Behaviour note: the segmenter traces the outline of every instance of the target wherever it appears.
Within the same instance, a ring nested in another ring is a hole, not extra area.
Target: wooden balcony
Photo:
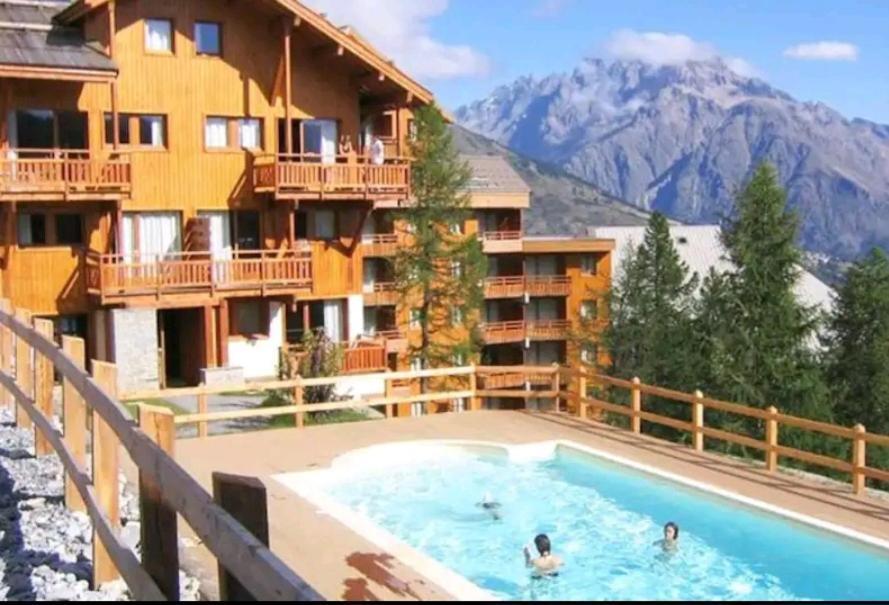
[[[387,159],[383,164],[373,164],[367,158],[352,156],[338,156],[331,162],[322,161],[322,156],[307,154],[275,155],[257,156],[254,161],[253,172],[254,190],[258,193],[271,193],[279,200],[346,200],[363,199],[376,201],[390,199],[405,200],[411,196],[411,172],[409,160],[402,158]]]
[[[223,296],[263,296],[267,294],[294,294],[311,290],[313,279],[311,253],[291,250],[236,251],[230,259],[212,259],[208,253],[173,253],[162,256],[150,256],[89,253],[86,258],[86,274],[88,293],[99,298],[102,304],[139,304],[167,298],[184,299],[199,299]]]
[[[394,234],[382,234],[362,235],[361,246],[364,257],[390,257],[395,255],[398,247],[398,235]]]
[[[525,289],[528,294],[533,297],[550,296],[569,296],[571,289],[571,279],[566,275],[556,275],[552,276],[525,276]]]
[[[526,328],[527,338],[532,341],[563,340],[568,339],[570,332],[571,322],[566,319],[559,319],[557,320],[534,320],[526,322]]]
[[[515,231],[488,231],[482,232],[478,235],[482,240],[483,248],[483,252],[487,254],[506,253],[517,253],[522,252],[523,247],[522,240],[522,232],[519,230]]]
[[[115,154],[109,157],[100,157],[87,151],[59,150],[7,150],[0,162],[0,201],[69,201],[116,200],[129,198],[132,188],[132,169],[130,157],[124,154]]]
[[[527,295],[532,297],[549,296],[566,296],[570,294],[571,284],[570,277],[561,275],[551,276],[520,276],[493,277],[485,279],[485,298],[518,298]]]
[[[482,325],[485,340],[487,344],[496,344],[522,342],[525,340],[525,322],[521,320],[509,321],[486,323]]]
[[[364,306],[394,305],[398,303],[399,295],[394,282],[377,282],[372,284],[365,284],[364,289]]]
[[[377,331],[371,336],[381,338],[385,341],[386,353],[405,353],[408,349],[408,340],[405,334],[397,329]]]
[[[347,374],[381,372],[387,370],[385,343],[381,340],[362,340],[354,342],[339,343],[342,353],[342,366],[340,373]],[[291,368],[294,373],[298,372],[300,364],[307,354],[301,344],[286,344],[280,351],[282,358],[287,360],[287,366]]]

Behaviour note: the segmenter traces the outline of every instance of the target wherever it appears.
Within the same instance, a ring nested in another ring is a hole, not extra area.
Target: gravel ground
[[[33,454],[33,431],[15,429],[11,411],[3,409],[0,413],[0,600],[21,601],[46,600],[105,601],[125,601],[131,598],[123,581],[116,581],[94,588],[89,585],[92,571],[91,554],[92,529],[88,515],[67,510],[63,503],[63,475],[61,463],[55,455],[36,459]],[[121,538],[138,554],[140,535],[138,501],[131,486],[121,477]],[[181,600],[199,600],[199,583],[180,571]]]

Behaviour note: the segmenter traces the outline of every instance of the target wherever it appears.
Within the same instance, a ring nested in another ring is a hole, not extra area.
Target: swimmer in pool
[[[663,530],[664,534],[664,538],[655,542],[654,544],[661,547],[665,552],[674,552],[678,550],[679,528],[677,524],[671,521],[666,524]]]
[[[495,520],[500,520],[501,518],[500,512],[501,504],[496,501],[490,493],[486,493],[481,502],[477,504]]]
[[[551,543],[547,535],[541,534],[535,537],[534,542],[536,548],[539,554],[538,558],[532,558],[531,551],[529,546],[525,546],[524,553],[526,567],[533,568],[532,574],[536,577],[554,576],[557,575],[563,563],[560,558],[552,554]]]

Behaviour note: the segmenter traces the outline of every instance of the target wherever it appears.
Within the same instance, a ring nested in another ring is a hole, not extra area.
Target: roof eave
[[[117,71],[88,69],[66,68],[51,66],[24,65],[0,64],[0,78],[38,79],[86,82],[113,82],[117,76]]]

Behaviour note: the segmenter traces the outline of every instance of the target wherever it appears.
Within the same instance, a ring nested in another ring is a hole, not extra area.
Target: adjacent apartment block
[[[333,340],[346,343],[345,372],[407,367],[406,344],[411,336],[410,309],[399,309],[386,259],[399,243],[391,209],[411,204],[409,145],[413,109],[433,102],[433,96],[350,29],[338,27],[294,0],[0,0],[0,288],[13,304],[54,320],[58,333],[85,337],[91,358],[113,361],[121,368],[120,389],[129,390],[239,377],[254,379],[276,376],[281,359],[308,329],[323,328]],[[524,238],[521,212],[530,205],[530,192],[505,162],[496,158],[469,157],[475,176],[470,192],[475,215],[464,228],[479,234],[491,259],[484,327],[487,343],[482,361],[493,363],[550,363],[589,352],[572,351],[569,335],[572,318],[595,311],[610,282],[610,241]],[[375,139],[382,143],[383,152],[368,153]]]

